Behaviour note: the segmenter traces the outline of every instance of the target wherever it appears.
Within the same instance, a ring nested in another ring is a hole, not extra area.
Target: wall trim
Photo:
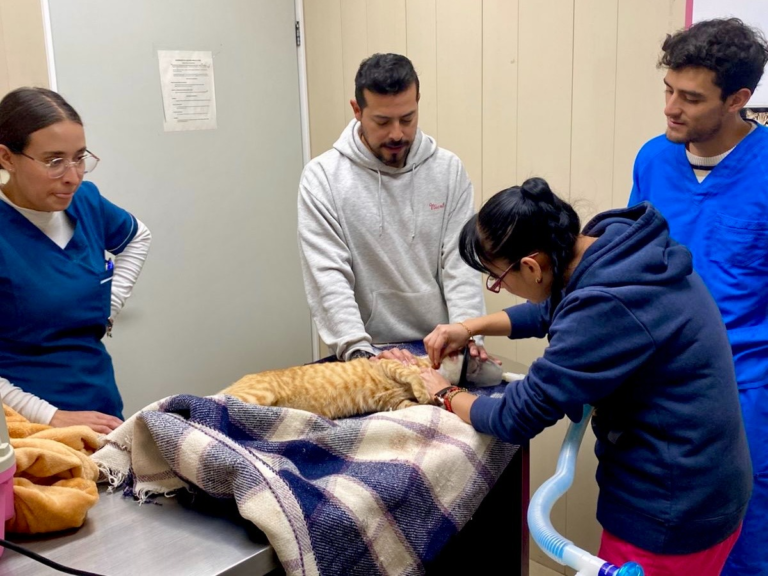
[[[307,164],[311,158],[310,141],[310,132],[308,98],[308,88],[306,54],[306,36],[303,7],[303,0],[294,0],[295,8],[295,16],[300,28],[300,44],[297,48],[297,53],[299,84],[301,134],[303,165]],[[313,361],[320,359],[320,340],[316,326],[310,315],[309,320],[310,324],[311,346]]]
[[[41,6],[45,47],[48,75],[49,89],[57,92],[57,84],[54,55],[51,22],[50,13],[49,0],[40,0]]]

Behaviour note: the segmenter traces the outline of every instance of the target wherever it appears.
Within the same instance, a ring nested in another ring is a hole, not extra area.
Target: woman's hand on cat
[[[468,344],[468,349],[471,357],[478,358],[482,362],[488,361],[490,357],[484,347],[477,344],[474,340],[470,340]]]
[[[427,390],[430,396],[434,397],[436,393],[451,385],[449,381],[433,368],[421,368],[421,375]]]
[[[414,365],[418,363],[417,359],[412,353],[405,349],[393,348],[384,351],[374,358],[377,360],[384,359],[396,360],[405,365]]]
[[[470,339],[467,329],[461,324],[456,323],[452,324],[439,324],[424,340],[425,348],[433,367],[437,368],[441,365],[442,358],[453,352],[457,351],[466,346]],[[475,345],[476,348],[482,348]]]

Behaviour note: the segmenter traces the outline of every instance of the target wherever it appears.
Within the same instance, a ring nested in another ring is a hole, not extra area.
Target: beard
[[[361,126],[360,134],[361,138],[374,156],[385,165],[392,167],[399,168],[403,167],[411,148],[411,142],[405,139],[397,142],[393,141],[387,141],[375,147],[372,146],[364,131]],[[388,149],[387,146],[402,146],[402,148],[396,152]]]
[[[408,154],[410,150],[410,144],[403,143],[399,144],[403,146],[400,150],[396,152],[389,150],[383,145],[379,146],[376,150],[372,151],[375,157],[388,166],[399,168],[404,166]],[[389,155],[385,156],[385,151]],[[393,143],[387,143],[391,145]]]
[[[691,126],[687,127],[682,133],[673,131],[667,127],[666,134],[667,139],[674,143],[682,144],[697,143],[705,142],[711,139],[721,131],[723,124],[722,116],[705,125]]]

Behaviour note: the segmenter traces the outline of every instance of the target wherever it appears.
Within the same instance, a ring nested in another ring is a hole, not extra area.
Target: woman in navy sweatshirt
[[[529,302],[494,314],[437,327],[424,341],[428,354],[436,366],[446,354],[463,347],[474,335],[503,335],[511,338],[548,337],[549,345],[522,381],[508,385],[502,398],[478,397],[465,391],[449,391],[446,406],[481,432],[520,444],[566,416],[578,422],[584,403],[596,406],[592,424],[597,440],[599,498],[596,516],[604,529],[599,557],[618,565],[632,559],[644,565],[647,576],[678,573],[716,576],[737,538],[751,490],[751,466],[739,405],[732,357],[726,331],[714,301],[692,266],[690,251],[669,237],[666,220],[649,204],[600,213],[582,230],[574,208],[553,194],[545,180],[534,178],[494,195],[464,227],[459,242],[462,259],[473,268],[488,274],[487,289],[498,293],[501,287]],[[435,370],[426,370],[424,376],[433,395],[448,385]]]

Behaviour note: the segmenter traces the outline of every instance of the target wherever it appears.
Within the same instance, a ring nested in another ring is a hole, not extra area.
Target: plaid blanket
[[[107,437],[107,445],[93,456],[104,477],[115,486],[125,483],[127,492],[142,500],[154,495],[170,495],[179,490],[201,490],[216,498],[235,499],[240,514],[265,533],[288,575],[386,574],[420,574],[445,544],[470,518],[518,448],[478,433],[455,415],[430,405],[334,421],[298,410],[250,405],[224,395],[205,397],[178,395],[161,400],[140,411]],[[480,391],[484,394],[501,393],[502,386]]]

